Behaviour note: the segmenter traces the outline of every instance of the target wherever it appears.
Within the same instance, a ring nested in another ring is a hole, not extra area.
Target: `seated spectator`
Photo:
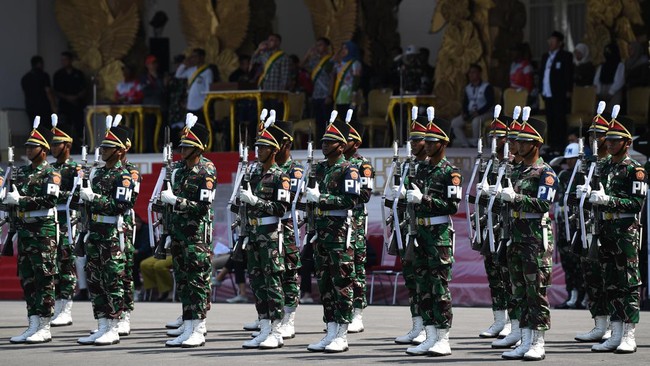
[[[577,86],[588,86],[593,84],[593,80],[595,72],[595,68],[590,58],[589,49],[587,45],[583,43],[580,43],[576,45],[573,55],[574,55],[574,84]]]
[[[478,138],[482,127],[482,123],[492,118],[492,109],[494,105],[494,93],[493,88],[488,82],[481,79],[482,67],[476,64],[471,64],[468,74],[469,82],[464,91],[464,99],[462,107],[462,114],[451,120],[452,129],[455,137],[453,147],[476,147]],[[471,123],[473,135],[470,141],[466,136],[464,131],[466,123]]]
[[[648,86],[650,80],[649,79],[648,57],[645,49],[640,42],[631,42],[628,46],[628,52],[629,56],[625,63],[626,85],[628,89],[633,87]]]
[[[604,56],[606,61],[597,67],[593,82],[596,87],[596,91],[598,99],[607,102],[607,111],[611,111],[612,107],[617,104],[621,104],[622,100],[623,88],[625,84],[625,66],[621,60],[620,52],[617,43],[611,43],[605,47]]]
[[[130,65],[125,65],[122,67],[123,77],[123,81],[119,82],[116,87],[114,97],[115,102],[119,104],[141,104],[144,96],[141,85],[136,76],[134,67]]]
[[[524,43],[520,43],[511,49],[513,61],[510,68],[510,88],[519,89],[525,89],[530,93],[533,88],[533,69],[530,60],[530,50],[528,45]]]
[[[156,258],[152,256],[143,260],[140,264],[140,271],[142,275],[144,291],[146,291],[155,289],[158,295],[157,301],[166,301],[169,296],[170,291],[173,289],[173,278],[170,270],[172,267],[172,256],[168,253],[165,260],[156,259]]]
[[[235,282],[237,286],[237,294],[233,297],[225,300],[229,303],[248,303],[246,281],[246,270],[247,264],[246,259],[246,255],[244,255],[244,261],[235,261],[231,256],[223,266],[221,270],[213,280],[213,285],[218,287],[221,286],[225,276],[234,271],[235,277]]]
[[[148,224],[143,223],[142,219],[136,213],[135,221],[136,229],[134,243],[135,252],[134,250],[133,269],[133,279],[135,290],[135,298],[141,301],[140,294],[141,294],[142,282],[140,275],[140,265],[142,261],[152,256],[153,252],[150,243],[148,229]]]

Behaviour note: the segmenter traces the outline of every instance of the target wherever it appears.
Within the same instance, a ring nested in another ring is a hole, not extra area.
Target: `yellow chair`
[[[595,86],[574,86],[571,99],[571,112],[567,117],[567,124],[569,128],[582,127],[587,124],[590,124],[593,117],[596,111],[596,90]]]
[[[528,96],[529,94],[527,90],[523,88],[521,89],[507,88],[503,93],[503,107],[502,114],[509,116],[512,116],[513,111],[515,106],[521,106],[522,108],[527,105]],[[495,98],[496,101],[500,100]]]
[[[289,115],[288,117],[289,121],[297,121],[302,119],[304,108],[306,98],[305,93],[300,92],[298,93],[289,93],[288,97],[289,105]]]
[[[647,126],[648,122],[650,99],[650,87],[635,87],[637,88],[632,88],[627,91],[627,112],[626,116],[634,121],[635,127]]]
[[[391,89],[374,89],[369,92],[368,99],[368,116],[360,118],[360,122],[368,132],[368,147],[374,147],[374,137],[376,129],[381,129],[385,131],[383,142],[384,146],[388,146],[390,139],[388,132],[389,127],[392,131],[392,136],[398,136],[395,130],[395,126],[390,126],[388,119],[387,111],[392,91]]]

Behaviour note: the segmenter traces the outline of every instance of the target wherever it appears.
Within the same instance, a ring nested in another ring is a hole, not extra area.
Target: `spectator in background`
[[[251,57],[248,55],[240,55],[238,59],[239,63],[238,68],[229,75],[228,82],[234,82],[242,84],[248,84],[253,81],[249,70],[250,66]]]
[[[422,60],[417,48],[415,45],[409,45],[401,57],[401,66],[403,78],[402,79],[402,84],[405,94],[424,94],[423,87],[424,72],[425,72],[422,64]]]
[[[179,78],[175,76],[177,70],[183,63],[185,59],[185,55],[179,54],[174,57],[173,62],[173,67],[172,76],[169,81],[167,89],[168,95],[168,122],[172,130],[172,141],[176,147],[178,140],[178,135],[185,125],[185,116],[187,92],[187,78]]]
[[[274,33],[269,35],[266,41],[260,42],[257,49],[254,53],[251,60],[251,65],[254,76],[260,90],[288,90],[289,84],[290,62],[289,57],[280,49],[282,39],[279,34]],[[278,116],[282,116],[284,108],[281,102],[277,100],[266,100],[265,107],[269,109],[275,109]]]
[[[210,90],[210,86],[215,78],[212,67],[206,63],[206,53],[204,49],[199,48],[195,48],[191,53],[177,69],[175,75],[179,79],[187,79],[187,88],[188,90],[186,106],[187,112],[192,113],[198,117],[198,123],[206,125],[205,117],[202,110],[205,98],[205,93]]]
[[[433,91],[435,72],[435,68],[431,65],[429,63],[430,52],[428,48],[423,47],[419,49],[419,56],[420,60],[423,70],[422,93],[427,95],[432,93]]]
[[[135,221],[136,230],[135,235],[134,244],[135,252],[134,250],[133,271],[133,279],[135,290],[135,298],[141,301],[142,281],[140,275],[140,265],[142,261],[152,256],[153,254],[149,238],[149,226],[143,222],[140,216],[136,214]]]
[[[482,126],[483,122],[490,121],[493,114],[492,109],[495,103],[494,98],[494,92],[493,88],[488,82],[481,79],[482,69],[478,64],[472,64],[468,72],[468,77],[469,81],[464,90],[464,97],[462,109],[462,114],[452,119],[451,124],[453,132],[455,136],[454,147],[476,147]],[[467,123],[471,123],[473,135],[469,141],[464,130]]]
[[[84,114],[86,91],[86,82],[84,74],[78,69],[73,67],[72,63],[74,58],[71,52],[66,51],[61,53],[61,68],[53,75],[53,89],[58,100],[58,109],[59,123],[64,125],[69,126],[68,131],[70,131],[73,138],[73,150],[77,152],[81,145],[84,122]]]
[[[511,49],[513,62],[511,64],[509,76],[510,76],[510,88],[518,89],[525,89],[530,93],[532,90],[534,85],[533,78],[533,69],[530,60],[530,49],[527,43],[519,43]]]
[[[321,36],[302,59],[301,66],[309,72],[313,87],[313,91],[311,97],[311,111],[312,115],[315,120],[315,137],[319,140],[324,133],[328,119],[329,114],[332,109],[332,86],[333,82],[332,77],[333,68],[331,43],[329,39]],[[316,146],[319,146],[318,140]]]
[[[256,105],[256,101],[249,99],[236,100],[236,122],[248,129],[248,136],[256,136],[257,130],[257,121],[258,119]],[[250,71],[250,65],[251,57],[248,55],[239,55],[239,67],[229,75],[228,82],[237,82],[239,88],[249,88],[254,82]],[[240,141],[244,141],[244,136],[240,136]]]
[[[296,93],[300,92],[305,93],[307,97],[311,96],[313,89],[313,84],[310,77],[309,73],[305,69],[300,66],[300,60],[298,56],[294,54],[289,56],[290,60],[290,74],[289,91]]]
[[[135,74],[135,68],[131,65],[122,65],[123,80],[116,85],[114,96],[115,102],[119,104],[141,104],[143,99],[143,93],[141,85]]]
[[[140,270],[142,277],[144,291],[156,290],[158,296],[156,301],[166,301],[173,287],[173,278],[170,269],[172,269],[172,257],[168,252],[166,258],[166,259],[161,260],[151,256],[145,259],[140,262]]]
[[[155,105],[160,106],[161,111],[163,114],[167,110],[166,106],[165,89],[167,83],[159,69],[158,61],[154,55],[150,55],[146,57],[145,62],[146,73],[140,78],[140,82],[143,93],[143,99],[142,103],[146,105]],[[144,138],[145,142],[145,152],[153,152],[157,148],[153,146],[153,134],[147,133]],[[153,131],[155,127],[156,119],[154,115],[147,115],[145,118],[145,131]]]
[[[606,110],[611,112],[613,106],[617,104],[621,104],[622,100],[623,88],[625,84],[625,66],[621,60],[619,49],[617,43],[610,43],[605,48],[604,52],[605,62],[597,67],[593,82],[596,87],[597,98],[606,102],[608,106]]]
[[[348,109],[356,105],[356,99],[360,84],[362,69],[362,65],[360,61],[360,54],[358,46],[353,41],[346,41],[341,47],[335,57],[334,72],[335,77],[333,88],[333,101],[338,112],[344,117]]]
[[[547,144],[557,151],[561,151],[564,147],[564,138],[566,135],[566,115],[569,111],[571,93],[573,86],[573,58],[572,54],[564,50],[564,35],[557,31],[553,31],[547,41],[549,51],[543,55],[540,65],[540,77],[542,96],[544,98],[546,111],[546,120],[548,124],[548,131],[553,131],[553,133],[549,133]]]
[[[226,299],[226,302],[231,303],[248,303],[246,281],[246,267],[247,269],[246,255],[243,256],[243,261],[234,261],[231,256],[223,266],[221,270],[213,280],[213,285],[220,287],[222,284],[225,278],[230,272],[234,272],[235,276],[235,282],[237,286],[237,293],[234,297]]]
[[[573,54],[574,70],[574,84],[577,86],[588,86],[593,85],[593,81],[595,73],[595,67],[591,60],[588,46],[584,43],[580,43],[575,46]]]
[[[625,65],[626,85],[628,89],[633,87],[648,86],[650,82],[649,77],[649,60],[645,49],[641,43],[635,41],[630,43],[628,47],[629,58],[626,60]]]
[[[21,78],[21,85],[24,95],[26,112],[31,123],[37,115],[48,119],[52,112],[57,112],[53,90],[52,90],[49,76],[44,70],[44,62],[42,56],[33,56],[31,59],[31,70]]]

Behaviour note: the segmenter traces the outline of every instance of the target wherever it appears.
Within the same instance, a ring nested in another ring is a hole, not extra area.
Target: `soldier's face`
[[[519,143],[514,139],[509,139],[509,147],[510,153],[514,155],[518,155],[519,151]]]
[[[26,145],[26,154],[29,160],[31,161],[38,157],[43,151],[43,148],[40,146],[30,145]]]
[[[440,150],[442,146],[442,142],[440,141],[426,141],[425,144],[425,151],[428,157],[432,157],[436,155]]]
[[[418,139],[414,140],[410,140],[409,142],[411,147],[412,154],[415,156],[419,155],[422,151],[423,147],[424,149],[425,144],[423,139]]]
[[[195,149],[194,147],[183,146],[182,148],[181,146],[181,156],[183,160],[185,160],[187,159],[194,153]]]
[[[56,144],[53,144],[52,147],[52,151],[51,149],[52,156],[56,157],[55,158],[59,156],[63,150],[65,145],[64,143],[60,143]]]
[[[267,145],[259,145],[258,148],[258,153],[259,161],[265,164],[272,155],[275,149]]]
[[[577,158],[567,158],[566,161],[567,165],[570,170],[573,169],[576,164],[577,160]]]
[[[628,145],[629,140],[620,138],[622,139],[606,139],[605,142],[608,154],[615,156],[625,152],[627,150],[623,149]]]
[[[104,162],[108,161],[116,156],[117,148],[111,147],[101,147],[100,150],[101,155]]]
[[[593,144],[594,140],[598,141],[597,144],[599,148],[604,145],[605,139],[605,134],[603,133],[594,133],[590,134],[590,148]]]
[[[342,151],[342,145],[337,141],[327,140],[322,140],[322,149],[323,155],[327,157],[329,155],[334,151],[340,148],[341,148]]]

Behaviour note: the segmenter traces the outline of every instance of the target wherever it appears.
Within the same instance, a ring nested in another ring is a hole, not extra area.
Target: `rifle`
[[[412,203],[407,203],[406,212],[408,223],[407,241],[404,258],[411,261],[413,260],[415,255],[414,248],[418,246],[417,237],[417,218],[415,212],[415,205]],[[408,179],[410,184],[414,184],[416,176],[416,160],[409,151],[408,158]],[[397,192],[400,192],[404,184],[404,180],[402,180],[400,190]],[[433,116],[429,116],[429,121],[433,120]],[[431,111],[427,110],[428,114]]]
[[[79,198],[78,205],[78,209],[80,216],[78,222],[80,226],[79,234],[75,246],[75,255],[80,256],[86,256],[85,246],[85,242],[89,233],[90,214],[90,208],[87,202]],[[83,166],[82,170],[83,172],[83,177],[79,183],[80,187],[89,187],[92,170],[99,166],[99,147],[95,148],[94,161],[91,167],[87,161],[87,155],[82,146],[82,159],[81,159]]]
[[[477,154],[466,192],[464,198],[467,225],[468,229],[468,235],[470,243],[476,242],[478,226],[474,227],[472,225],[472,215],[479,215],[480,213],[477,205],[474,208],[474,213],[470,215],[470,193],[475,181],[478,177],[482,177],[485,171],[486,166],[486,162],[483,156],[483,147],[482,136],[479,136],[477,147]],[[479,196],[479,192],[477,192],[477,197]]]
[[[584,140],[581,136],[578,141],[579,147],[578,159],[571,175],[564,198],[564,202],[565,232],[567,240],[570,243],[573,253],[580,254],[582,250],[582,245],[577,245],[580,243],[582,236],[582,232],[579,215],[578,215],[575,195],[571,194],[570,190],[577,185],[576,182],[580,177],[584,180],[586,167],[589,166],[584,151]],[[573,236],[571,236],[571,223],[576,222],[577,220],[577,229]]]
[[[300,229],[305,223],[304,219],[302,220],[299,219],[299,211],[298,204],[301,203],[300,201],[307,177],[307,175],[311,174],[313,162],[313,143],[311,139],[311,129],[309,132],[309,140],[307,146],[307,166],[303,172],[303,174],[297,184],[296,194],[293,199],[291,209],[293,220],[294,234],[297,248],[301,248],[302,244],[300,237]]]
[[[600,229],[600,209],[599,205],[591,205],[591,217],[592,239],[589,245],[588,257],[593,260],[598,260],[598,255],[600,243],[599,241]],[[597,160],[592,164],[593,170],[593,176],[589,179],[592,190],[596,190],[600,188],[601,183],[600,176],[600,168]],[[596,149],[594,154],[597,154],[597,140],[594,139],[593,147]]]
[[[505,262],[505,257],[507,244],[510,239],[511,231],[510,206],[510,202],[504,201],[501,206],[500,215],[500,221],[501,233],[499,243],[496,249],[497,256],[503,264]],[[506,138],[503,151],[503,158],[500,164],[497,179],[497,184],[502,186],[505,184],[511,186],[512,165],[509,159],[509,143]],[[494,254],[494,237],[492,233],[491,244],[491,249]],[[489,206],[488,211],[489,215],[491,212],[492,206]],[[490,203],[493,204],[494,196],[493,196]]]
[[[236,187],[240,187],[242,176],[243,176],[242,169],[244,158],[244,144],[241,138],[241,128],[240,130],[240,140],[238,145],[239,157],[238,165],[233,186],[236,188],[232,190],[230,198],[227,205],[227,210],[228,222],[230,223],[231,227],[230,233],[228,234],[229,246],[231,250],[235,248],[234,235],[233,235],[235,227],[239,224],[233,217],[233,206],[236,202],[238,190]]]
[[[163,261],[166,257],[166,251],[171,245],[170,225],[173,208],[171,205],[164,204],[161,199],[161,192],[166,189],[171,189],[173,169],[173,144],[171,143],[170,128],[166,126],[165,131],[165,143],[163,147],[162,158],[164,164],[160,172],[153,192],[149,202],[148,210],[149,222],[150,222],[149,229],[150,244],[154,248],[154,257]]]
[[[238,225],[239,229],[237,241],[232,253],[233,260],[240,262],[243,261],[244,252],[249,239],[249,225],[247,212],[248,208],[246,203],[240,200],[238,211],[238,217],[236,223]],[[243,190],[248,190],[250,186],[251,174],[252,166],[249,165],[248,160],[248,148],[246,145],[243,149],[242,171],[243,175],[241,180],[241,184],[234,188],[238,191],[237,196],[238,198]]]
[[[14,256],[13,244],[14,240],[17,240],[17,230],[16,226],[17,214],[17,206],[11,206],[7,205],[5,209],[7,216],[1,221],[0,227],[6,223],[9,227],[7,238],[4,244],[1,256]],[[8,191],[13,191],[13,187],[17,178],[17,173],[14,160],[14,147],[10,146],[8,149],[8,171],[6,172],[6,176],[4,186],[7,187]],[[9,133],[10,139],[12,135]]]
[[[498,161],[497,152],[497,140],[496,133],[493,133],[491,149],[491,158],[493,173],[495,168],[496,170],[497,176],[495,184],[497,185],[497,193],[501,185],[501,181],[505,173],[505,165],[508,161],[509,150],[507,143],[504,146],[504,157],[498,167],[497,166]],[[486,212],[487,218],[487,223],[489,247],[491,253],[496,253],[494,229],[494,215],[492,211],[496,197],[496,194],[495,194],[490,196],[490,197]],[[501,106],[497,104],[494,109],[494,119],[498,118],[501,111]],[[486,171],[484,178],[486,178],[490,173]]]
[[[398,142],[396,139],[393,144],[393,157],[388,177],[385,183],[384,192],[382,196],[382,224],[384,228],[384,244],[387,248],[390,255],[398,255],[398,250],[402,249],[401,231],[399,221],[399,214],[397,209],[399,197],[395,197],[390,207],[391,209],[387,219],[386,216],[386,195],[391,188],[391,184],[399,187],[398,193],[403,186],[401,167],[399,163],[399,155]],[[407,150],[410,146],[407,142]]]

